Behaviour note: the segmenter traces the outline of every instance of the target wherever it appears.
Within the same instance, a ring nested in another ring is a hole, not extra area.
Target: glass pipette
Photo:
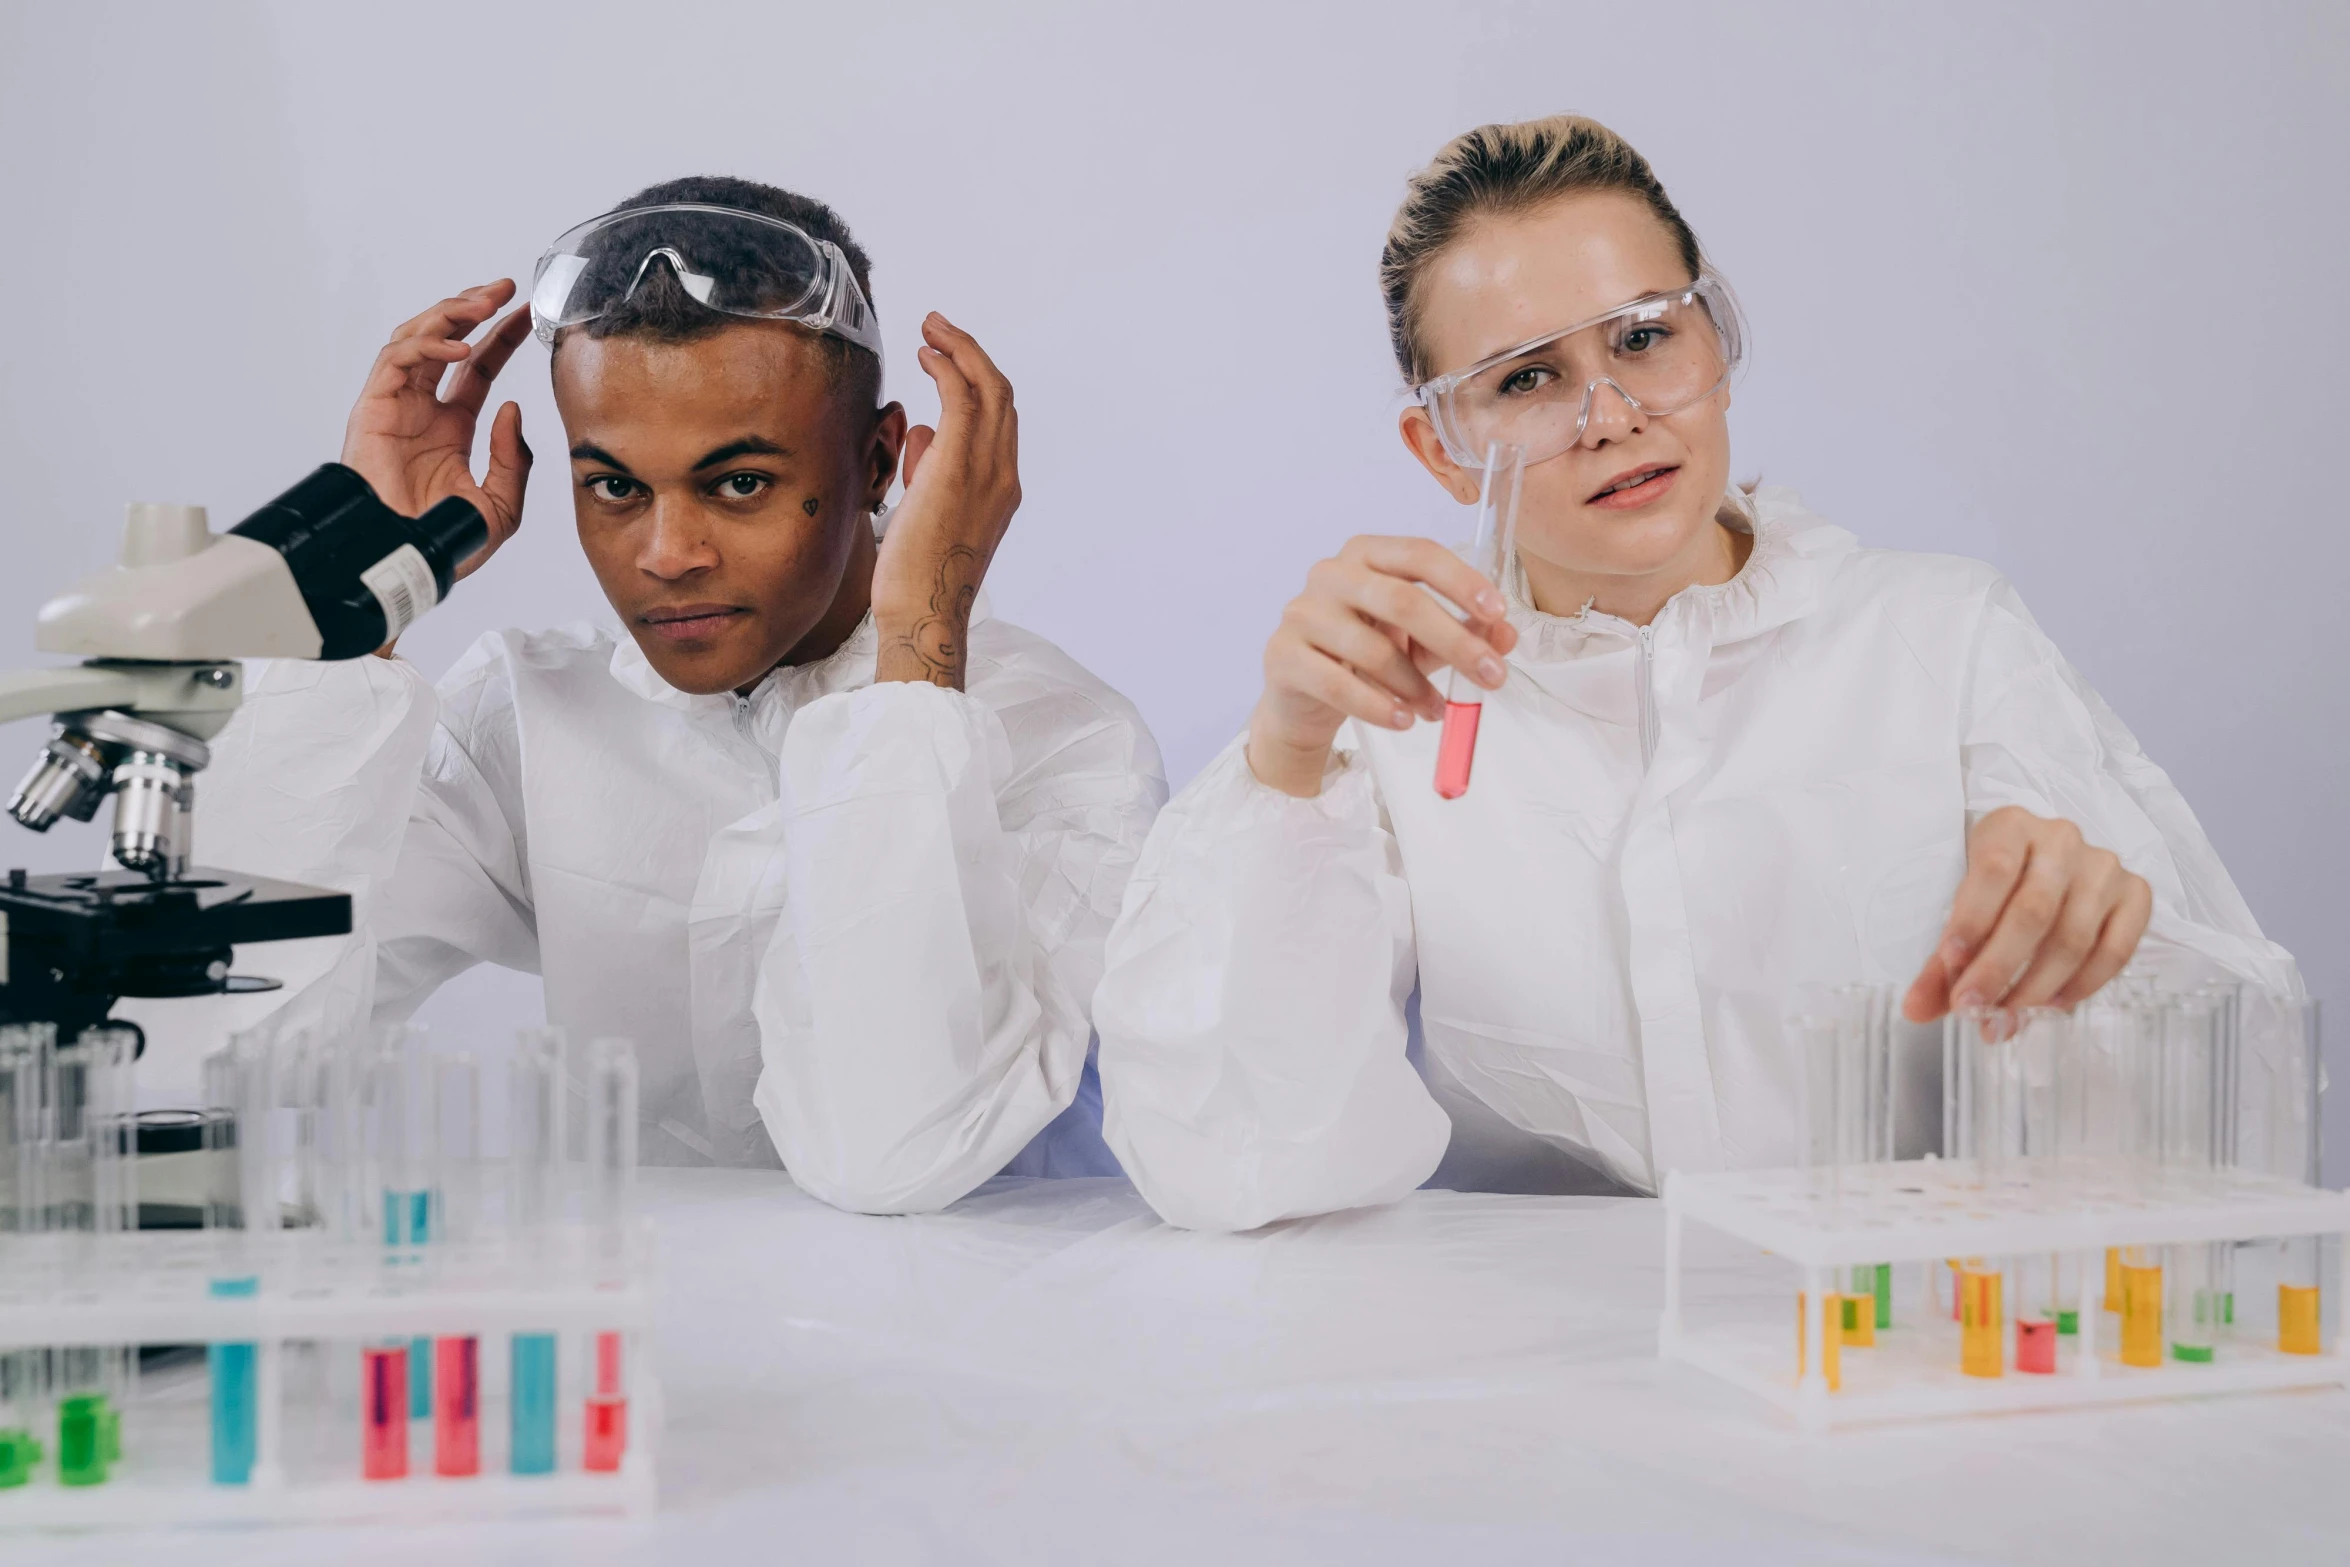
[[[1488,445],[1469,563],[1498,589],[1514,556],[1515,525],[1524,463],[1523,447],[1497,442]],[[1455,670],[1448,667],[1434,787],[1441,799],[1457,799],[1468,790],[1482,708],[1482,690]]]

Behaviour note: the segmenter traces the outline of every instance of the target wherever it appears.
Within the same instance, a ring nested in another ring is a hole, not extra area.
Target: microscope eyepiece
[[[471,503],[450,496],[418,518],[406,518],[385,505],[356,471],[337,463],[325,464],[230,531],[268,545],[283,555],[322,638],[321,658],[331,660],[362,656],[392,641],[451,590],[457,565],[488,542],[488,525]]]

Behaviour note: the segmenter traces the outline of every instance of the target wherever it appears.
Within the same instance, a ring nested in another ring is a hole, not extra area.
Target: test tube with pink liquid
[[[1498,588],[1514,555],[1515,528],[1524,462],[1523,447],[1495,441],[1487,449],[1475,531],[1468,557],[1469,564]],[[1448,800],[1464,796],[1469,786],[1482,707],[1482,689],[1454,668],[1446,669],[1445,702],[1434,781],[1436,794]]]

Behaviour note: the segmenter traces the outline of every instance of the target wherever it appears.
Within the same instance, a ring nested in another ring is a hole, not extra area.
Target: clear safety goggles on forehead
[[[531,298],[534,333],[550,345],[560,329],[595,319],[615,309],[637,291],[658,266],[666,266],[689,296],[709,309],[749,319],[789,321],[881,354],[877,320],[842,249],[784,221],[732,208],[694,203],[673,203],[616,211],[589,221],[561,235],[538,261]]]
[[[1726,284],[1709,272],[1684,289],[1648,295],[1599,316],[1513,347],[1413,388],[1415,398],[1429,413],[1452,461],[1475,470],[1495,443],[1521,450],[1528,465],[1551,459],[1581,440],[1604,387],[1642,416],[1666,417],[1708,398],[1726,383],[1743,357],[1743,327]]]

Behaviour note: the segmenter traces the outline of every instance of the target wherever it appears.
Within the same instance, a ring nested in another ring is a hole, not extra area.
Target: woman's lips
[[[1592,498],[1586,504],[1603,509],[1636,509],[1662,498],[1672,487],[1679,471],[1677,467],[1669,467],[1657,472],[1641,482],[1622,489],[1608,491]]]
[[[688,605],[679,609],[652,612],[640,617],[640,623],[657,636],[679,643],[700,640],[713,634],[727,622],[747,612],[737,607],[712,605]]]

